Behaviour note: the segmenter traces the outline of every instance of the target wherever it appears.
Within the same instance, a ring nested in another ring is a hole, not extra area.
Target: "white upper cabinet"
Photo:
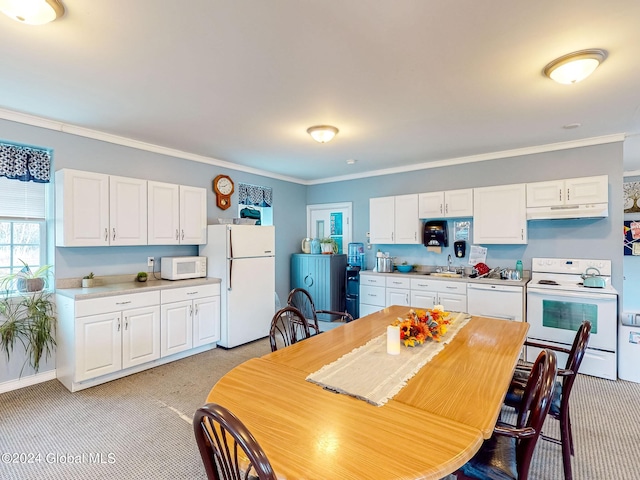
[[[395,220],[394,224],[395,230],[395,244],[418,244],[422,243],[422,237],[420,234],[420,227],[421,223],[418,216],[418,194],[410,194],[395,197],[395,205],[394,209],[395,215]]]
[[[412,194],[399,196],[370,198],[370,243],[375,244],[418,244],[422,242],[420,231],[420,222],[418,216],[418,194]]]
[[[473,214],[473,189],[461,189],[457,190],[435,192],[431,192],[419,194],[419,218],[440,218],[471,217]]]
[[[540,207],[570,205],[598,203],[608,203],[608,175],[597,176],[577,178],[531,183],[527,183],[527,207]]]
[[[395,197],[390,197],[386,197],[370,198],[370,243],[375,244],[394,244],[395,216]]]
[[[180,206],[179,185],[152,181],[148,181],[148,243],[151,245],[168,245],[180,243]]]
[[[207,224],[206,201],[206,189],[198,187],[193,187],[160,182],[148,181],[148,243],[154,245],[187,244],[193,245],[206,243],[206,228]]]
[[[147,181],[133,178],[114,176],[110,176],[109,179],[110,245],[147,245]]]
[[[109,175],[66,169],[55,172],[56,192],[56,246],[104,246],[109,245]]]
[[[179,191],[180,195],[180,244],[205,244],[207,241],[206,235],[207,229],[207,208],[206,189],[204,188],[180,185]]]
[[[142,180],[74,170],[63,169],[56,172],[56,246],[97,246],[120,245],[147,245],[147,200],[146,181]]]
[[[478,188],[474,189],[474,227],[473,242],[477,244],[527,244],[526,199],[526,189],[525,184],[509,185]]]

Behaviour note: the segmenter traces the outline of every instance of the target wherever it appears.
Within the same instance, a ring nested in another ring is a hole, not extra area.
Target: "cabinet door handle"
[[[189,313],[192,318],[193,316],[193,306],[191,306],[190,309],[190,313]]]
[[[447,289],[456,289],[459,287],[451,286],[446,286]]]
[[[198,293],[198,291],[195,291],[191,292],[187,292],[186,295],[194,295]]]
[[[117,239],[116,238],[116,232],[114,227],[113,229],[113,240]]]
[[[121,328],[121,321],[122,320],[118,319],[117,331],[119,332]]]
[[[199,305],[197,303],[195,306],[195,315],[198,316],[199,309]]]
[[[180,240],[179,239],[179,231],[180,230],[176,229],[176,241]]]
[[[571,200],[570,199],[570,190],[571,189],[567,188],[567,201]]]
[[[314,282],[312,276],[311,278],[311,274],[308,274],[304,279],[304,283],[307,287],[311,287],[312,286]]]
[[[128,330],[128,317],[125,317],[125,330]]]
[[[129,304],[132,302],[130,301],[125,301],[123,302],[116,302],[116,305],[124,305]]]
[[[524,229],[521,229],[521,240],[524,240]]]
[[[105,226],[104,233],[104,238],[105,242],[108,241],[108,230]]]
[[[559,201],[562,201],[562,189],[559,189]]]
[[[446,214],[448,214],[448,204],[446,204],[445,211]]]
[[[180,239],[184,240],[185,236],[184,229],[182,229],[182,238]]]
[[[443,205],[441,202],[440,207],[440,212],[442,215],[443,211]]]

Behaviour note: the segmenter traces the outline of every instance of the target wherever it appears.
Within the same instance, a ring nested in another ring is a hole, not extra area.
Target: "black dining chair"
[[[269,336],[271,349],[273,352],[307,338],[311,336],[308,322],[303,314],[296,308],[289,305],[277,311],[272,319]]]
[[[197,444],[200,452],[208,480],[247,480],[251,479],[266,480],[276,480],[277,478],[265,453],[249,430],[231,411],[220,405],[213,403],[209,403],[198,409],[194,415],[193,426]],[[244,452],[243,456],[239,455],[240,451]]]
[[[556,382],[552,399],[549,416],[560,422],[560,439],[542,434],[541,439],[561,445],[564,475],[566,480],[572,480],[572,474],[571,457],[575,455],[573,436],[570,417],[570,407],[569,403],[571,392],[587,347],[592,327],[590,321],[584,321],[578,329],[573,342],[571,349],[567,349],[539,342],[527,341],[525,345],[532,347],[554,350],[568,355],[566,363],[564,368],[559,369],[558,374],[560,381]],[[520,413],[526,378],[531,367],[530,364],[519,364],[505,399],[505,404],[516,409]]]
[[[555,352],[545,349],[540,352],[528,376],[522,399],[521,410],[524,414],[519,416],[515,426],[498,423],[494,429],[492,437],[485,442],[473,458],[454,473],[458,480],[474,479],[479,480],[495,479],[508,480],[527,480],[531,461],[542,426],[549,410],[557,373],[557,362]]]
[[[295,307],[303,313],[311,329],[314,330],[313,334],[321,333],[320,331],[318,315],[328,315],[340,317],[341,321],[349,322],[353,321],[353,317],[347,312],[342,312],[326,310],[316,310],[315,305],[311,296],[308,291],[302,288],[295,288],[290,291],[287,301],[287,304]]]

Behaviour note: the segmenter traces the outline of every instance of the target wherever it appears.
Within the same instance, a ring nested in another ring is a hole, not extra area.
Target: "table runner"
[[[472,318],[468,313],[450,312],[452,321],[441,341],[426,340],[424,344],[413,347],[406,347],[402,344],[400,355],[390,355],[386,353],[386,332],[309,375],[306,380],[333,391],[353,396],[377,406],[382,406],[402,389],[406,384],[421,368],[441,351],[454,338],[457,333]]]

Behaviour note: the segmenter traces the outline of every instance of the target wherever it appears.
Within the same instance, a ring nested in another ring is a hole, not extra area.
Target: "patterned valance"
[[[31,181],[39,183],[48,183],[50,180],[51,156],[50,151],[43,149],[0,143],[0,175],[10,179],[14,179],[26,182]]]
[[[272,207],[272,189],[267,187],[239,183],[239,202],[240,204],[264,207]]]

